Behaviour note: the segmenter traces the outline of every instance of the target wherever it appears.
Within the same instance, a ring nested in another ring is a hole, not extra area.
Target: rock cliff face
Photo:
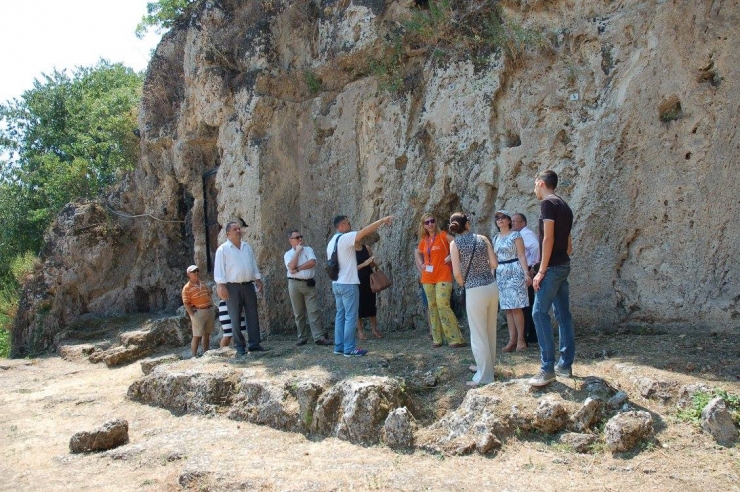
[[[112,207],[132,215],[146,214],[172,222],[111,217],[112,222],[129,224],[127,275],[115,275],[115,262],[100,262],[97,280],[82,289],[65,275],[80,268],[81,257],[48,253],[42,285],[55,285],[56,300],[42,292],[26,301],[31,312],[45,295],[52,315],[63,304],[69,317],[86,312],[119,312],[137,309],[128,294],[138,289],[149,310],[176,308],[185,265],[193,261],[209,269],[216,246],[225,239],[222,228],[230,219],[243,222],[267,283],[262,321],[274,331],[294,330],[282,261],[288,229],[299,228],[322,259],[335,214],[347,214],[358,228],[388,213],[399,218],[372,241],[383,270],[394,279],[394,288],[379,296],[380,326],[392,329],[424,324],[412,258],[419,218],[427,210],[443,219],[459,209],[475,215],[474,229],[490,236],[494,209],[525,212],[536,229],[539,206],[532,192],[535,172],[550,167],[561,176],[560,192],[575,211],[571,304],[578,327],[607,328],[623,323],[683,324],[700,328],[737,329],[740,289],[730,279],[740,272],[736,263],[740,222],[736,218],[740,185],[733,172],[740,154],[737,126],[740,103],[739,2],[724,0],[558,0],[452,1],[431,31],[413,27],[414,12],[438,13],[424,0],[267,0],[257,1],[213,0],[200,2],[192,15],[163,37],[149,68],[140,115],[142,150],[141,164],[115,197]],[[480,49],[495,7],[509,33]],[[327,325],[331,324],[332,302],[328,278],[320,273],[319,287]],[[33,332],[34,316],[28,315],[23,333]]]

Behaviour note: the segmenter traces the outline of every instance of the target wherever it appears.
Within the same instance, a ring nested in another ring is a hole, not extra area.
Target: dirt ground
[[[333,438],[308,437],[216,416],[174,415],[168,411],[131,402],[125,395],[130,384],[142,375],[138,362],[115,370],[81,360],[68,362],[56,356],[19,360],[0,360],[0,490],[93,490],[97,491],[176,490],[230,490],[287,491],[334,490],[474,491],[487,490],[527,491],[538,490],[740,490],[740,455],[738,447],[722,447],[692,424],[678,420],[675,403],[642,398],[631,381],[635,374],[682,384],[698,382],[740,394],[740,335],[665,331],[638,327],[605,334],[579,334],[573,380],[561,380],[531,394],[532,399],[556,392],[569,399],[585,376],[600,376],[629,394],[633,406],[651,411],[656,420],[656,438],[632,452],[612,455],[603,447],[590,454],[578,454],[544,434],[524,435],[506,442],[501,450],[488,456],[450,456],[425,452],[397,453],[384,446],[361,447]],[[386,334],[386,338],[362,343],[371,352],[366,358],[333,357],[330,347],[295,347],[291,337],[272,336],[263,344],[273,350],[241,362],[219,361],[280,376],[318,371],[339,379],[357,375],[388,375],[406,378],[420,425],[426,425],[458,406],[466,394],[467,366],[473,362],[470,349],[433,348],[425,333],[410,331]],[[103,453],[69,454],[69,438],[78,431],[91,430],[116,417],[128,420],[130,444]],[[533,375],[539,366],[536,346],[525,352],[499,355],[500,380],[509,381]],[[442,374],[436,388],[415,387],[413,381],[428,370]],[[499,350],[507,340],[504,330],[499,330]],[[208,358],[187,361],[195,366]]]

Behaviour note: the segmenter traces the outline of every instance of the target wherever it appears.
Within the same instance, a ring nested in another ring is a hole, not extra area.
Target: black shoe
[[[296,346],[302,346],[307,344],[307,340],[301,340],[296,343]]]
[[[317,339],[314,343],[317,345],[324,346],[333,346],[334,344],[333,342],[325,338],[323,338],[318,340]]]
[[[249,352],[262,352],[270,350],[268,349],[263,348],[261,345],[256,345],[256,346],[249,348]]]

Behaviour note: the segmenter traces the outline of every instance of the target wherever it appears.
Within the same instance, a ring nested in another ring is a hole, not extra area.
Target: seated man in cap
[[[199,268],[195,265],[191,265],[186,270],[189,280],[182,289],[182,298],[184,307],[191,319],[193,336],[191,343],[191,352],[193,357],[197,357],[197,350],[201,340],[204,354],[209,349],[210,343],[210,335],[214,331],[215,317],[214,307],[212,302],[210,289],[199,279]]]

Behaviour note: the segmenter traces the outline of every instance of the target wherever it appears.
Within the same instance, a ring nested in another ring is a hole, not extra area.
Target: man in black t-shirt
[[[572,251],[571,231],[573,220],[572,210],[563,199],[554,193],[559,179],[554,171],[547,170],[538,174],[535,183],[534,193],[540,201],[539,233],[541,261],[533,281],[533,286],[536,292],[532,314],[534,321],[541,352],[541,368],[539,373],[528,382],[532,386],[544,386],[555,380],[556,376],[571,377],[575,348],[574,329],[569,306],[569,289],[568,276],[570,272],[570,255]],[[559,325],[559,337],[560,355],[559,362],[555,364],[555,353],[554,338],[549,315],[551,305]]]

